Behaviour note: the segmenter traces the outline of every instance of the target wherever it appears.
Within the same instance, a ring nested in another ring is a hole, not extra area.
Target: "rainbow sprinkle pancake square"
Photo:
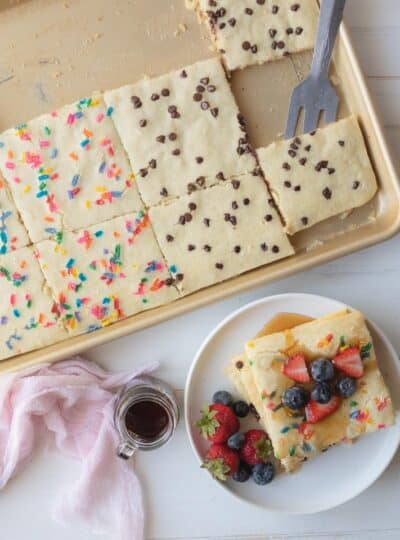
[[[17,209],[5,181],[0,174],[0,255],[10,252],[30,244],[30,241],[26,230],[20,219]]]
[[[226,372],[240,393],[241,388],[245,388],[244,398],[255,405],[260,415],[263,426],[269,434],[276,456],[288,472],[296,470],[305,459],[311,458],[333,445],[343,442],[350,442],[363,434],[377,431],[394,423],[394,411],[389,392],[380,371],[371,336],[365,323],[363,315],[359,312],[343,310],[282,332],[271,334],[248,342],[245,346],[245,355],[233,359]],[[330,415],[315,423],[308,422],[303,414],[295,414],[287,409],[282,402],[283,393],[289,388],[297,384],[283,373],[282,367],[287,359],[301,352],[306,358],[307,362],[322,357],[331,359],[351,347],[358,347],[362,354],[364,370],[363,375],[357,379],[355,393],[348,398],[342,398],[339,407]]]
[[[34,251],[31,247],[24,247],[18,250],[0,256],[0,282],[1,290],[0,313],[0,359],[2,359],[46,346],[66,338],[68,334],[58,323],[57,309],[51,296],[46,286],[44,277],[36,258]]]
[[[8,130],[0,135],[0,168],[7,181],[32,241],[36,242],[52,237],[61,231],[77,229],[140,209],[142,205],[129,163],[111,119],[112,109],[106,107],[100,96],[93,96],[34,119],[26,124]]]
[[[148,215],[142,211],[138,213],[126,215],[76,232],[66,232],[58,236],[56,240],[46,240],[37,245],[38,255],[41,266],[58,305],[61,319],[70,334],[78,334],[95,330],[134,314],[175,300],[178,296],[173,280],[166,266],[153,234]]]
[[[227,69],[231,70],[243,68],[249,65],[262,63],[279,59],[289,54],[313,48],[315,39],[318,17],[318,8],[315,0],[195,0],[195,6],[201,20],[205,21],[209,29],[216,48],[220,53]]]
[[[150,209],[150,217],[160,246],[166,259],[173,271],[179,288],[186,294],[229,278],[256,267],[273,262],[293,254],[293,249],[285,234],[279,217],[270,200],[266,185],[261,176],[245,175],[241,177],[183,197],[166,205],[161,205]]]
[[[216,58],[197,63],[154,79],[146,79],[132,85],[106,92],[104,98],[108,106],[114,108],[113,119],[130,159],[142,197],[149,207],[163,200],[180,196],[222,181],[227,178],[253,170],[257,165],[251,152],[243,121],[220,62]]]

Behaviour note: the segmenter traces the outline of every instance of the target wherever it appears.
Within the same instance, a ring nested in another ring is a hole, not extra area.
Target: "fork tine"
[[[336,121],[339,104],[339,100],[337,100],[336,103],[332,102],[329,106],[324,112],[324,115],[325,123],[328,124]]]
[[[295,95],[293,93],[291,100],[289,108],[288,116],[287,121],[285,133],[285,139],[290,139],[295,136],[298,119],[301,108],[297,103],[295,99]]]
[[[304,126],[304,133],[308,133],[315,130],[317,128],[320,112],[320,110],[319,110],[312,107],[305,109]]]

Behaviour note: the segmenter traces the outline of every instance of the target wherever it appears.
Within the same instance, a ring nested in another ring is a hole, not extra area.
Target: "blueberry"
[[[329,381],[333,379],[335,375],[335,371],[334,367],[332,363],[329,359],[325,358],[320,358],[312,362],[310,370],[312,378],[318,382],[325,382]]]
[[[237,481],[242,483],[247,481],[249,478],[251,474],[251,469],[246,463],[242,462],[241,462],[237,471],[232,476],[233,480]]]
[[[311,394],[311,399],[321,404],[325,404],[329,402],[332,396],[332,392],[330,387],[329,384],[325,383],[319,383],[312,389]]]
[[[305,407],[309,400],[309,392],[305,388],[301,387],[293,386],[285,391],[282,397],[283,404],[287,407],[292,410],[297,410]]]
[[[226,391],[218,391],[216,392],[215,392],[212,399],[213,403],[217,403],[225,405],[230,407],[233,403],[233,399],[230,393]]]
[[[247,416],[250,410],[249,406],[246,402],[242,401],[238,401],[233,404],[233,410],[236,416],[243,418]]]
[[[268,463],[263,463],[255,465],[252,470],[252,477],[255,483],[259,485],[264,485],[272,481],[274,477],[275,472],[275,468],[271,462],[266,462]]]
[[[350,377],[346,377],[339,380],[336,386],[337,393],[341,396],[345,398],[349,398],[350,397],[355,393],[356,389],[356,381]]]
[[[245,437],[243,433],[237,432],[229,437],[227,441],[227,443],[228,447],[234,450],[238,450],[243,446],[245,439]]]

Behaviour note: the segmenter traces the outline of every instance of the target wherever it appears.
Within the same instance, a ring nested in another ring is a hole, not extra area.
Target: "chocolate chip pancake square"
[[[120,217],[74,232],[66,232],[55,240],[46,240],[36,245],[40,264],[57,303],[62,322],[71,335],[89,332],[109,325],[133,314],[171,302],[177,298],[178,294],[155,239],[147,213],[142,211]]]
[[[314,46],[318,17],[318,7],[315,0],[247,0],[197,0],[197,9],[201,19],[205,21],[209,28],[216,47],[222,55],[223,60],[228,70],[240,69],[253,64],[259,64],[281,58],[288,54],[310,49]]]
[[[59,322],[57,310],[50,292],[47,287],[37,259],[35,250],[31,247],[23,247],[17,250],[7,253],[0,256],[0,285],[1,289],[0,316],[0,360],[52,344],[68,337],[67,333]]]
[[[377,190],[377,182],[357,119],[353,116],[329,125],[310,134],[299,136],[291,140],[275,142],[266,148],[262,148],[257,151],[260,163],[276,203],[280,210],[286,223],[286,233],[293,234],[330,217],[364,205],[374,196]]]
[[[140,198],[129,162],[111,119],[112,109],[106,107],[101,95],[94,95],[10,129],[0,134],[0,168],[9,186],[32,241],[36,242],[53,237],[61,231],[79,229],[142,208],[143,204]]]
[[[183,197],[166,205],[161,205],[150,209],[150,217],[158,242],[181,291],[186,294],[227,279],[259,266],[265,265],[293,254],[293,249],[285,234],[279,217],[269,197],[265,182],[260,176],[246,175],[236,179]]]
[[[113,118],[131,162],[142,197],[147,205],[151,206],[169,198],[174,198],[217,183],[227,178],[253,170],[257,166],[249,145],[243,120],[227,81],[223,67],[216,58],[197,63],[155,79],[149,79],[105,93],[105,101],[113,110]]]

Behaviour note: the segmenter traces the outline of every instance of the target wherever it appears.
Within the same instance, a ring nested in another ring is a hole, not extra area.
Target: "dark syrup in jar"
[[[169,417],[165,408],[158,403],[148,400],[143,400],[133,404],[128,410],[126,414],[125,421],[127,430],[134,436],[138,436],[148,441],[153,441],[158,439],[165,431],[169,423]]]

